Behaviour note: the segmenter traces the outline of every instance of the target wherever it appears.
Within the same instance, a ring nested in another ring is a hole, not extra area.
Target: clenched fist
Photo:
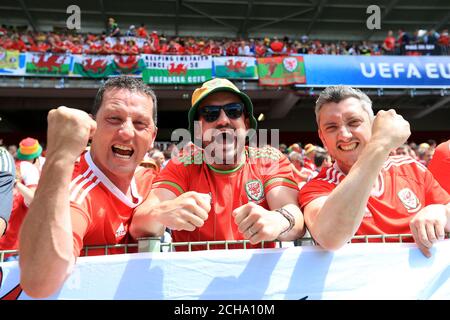
[[[398,147],[405,143],[411,133],[409,123],[402,116],[398,114],[392,109],[386,111],[380,110],[377,114],[374,120],[372,128],[372,136],[371,141],[375,141],[379,144],[383,146],[388,150],[390,150]]]
[[[234,216],[235,222],[238,226],[238,230],[243,234],[245,239],[249,240],[251,244],[256,244],[262,241],[272,241],[277,239],[281,232],[289,227],[289,221],[277,212],[270,211],[252,202],[250,202],[235,209],[232,214]]]
[[[95,121],[85,112],[81,110],[69,108],[62,106],[56,109],[52,109],[48,114],[47,151],[47,157],[53,156],[62,157],[74,162],[84,150],[89,140],[89,138],[93,136],[97,126]]]
[[[211,198],[209,194],[207,194],[191,191],[183,194],[173,200],[162,201],[154,210],[159,212],[159,222],[173,230],[182,230],[193,231],[197,228],[202,227],[204,223],[208,218],[209,211],[211,210]]]

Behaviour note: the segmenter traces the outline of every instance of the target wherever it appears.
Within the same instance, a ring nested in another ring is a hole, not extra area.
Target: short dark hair
[[[144,94],[152,98],[153,104],[153,111],[152,116],[155,127],[157,124],[157,99],[155,94],[153,90],[148,86],[140,79],[128,76],[119,76],[108,79],[105,83],[103,83],[100,87],[96,95],[91,113],[95,117],[99,110],[102,104],[105,91],[115,89],[125,89],[130,91]]]
[[[321,148],[316,148],[314,158],[314,164],[318,167],[322,166],[323,162],[328,158],[328,153],[325,149]]]

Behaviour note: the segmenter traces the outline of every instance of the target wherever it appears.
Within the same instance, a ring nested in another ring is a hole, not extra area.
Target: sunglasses
[[[229,119],[236,119],[240,118],[244,110],[244,105],[241,103],[231,103],[221,106],[205,106],[198,110],[199,115],[203,117],[206,122],[214,122],[219,118],[220,114],[220,110],[224,110],[225,113]]]

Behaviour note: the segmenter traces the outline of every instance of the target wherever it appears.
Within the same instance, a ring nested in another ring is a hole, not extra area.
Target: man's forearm
[[[34,199],[30,206],[29,211],[23,223],[20,235],[20,252],[21,284],[27,294],[34,297],[46,297],[58,290],[71,270],[74,263],[73,248],[73,241],[71,221],[69,195],[70,195],[69,186],[74,165],[70,161],[66,161],[60,158],[49,157],[46,161]]]
[[[130,232],[131,236],[135,239],[142,237],[157,236],[162,236],[164,232],[164,225],[159,222],[155,211],[153,205],[157,205],[159,201],[154,200],[157,201],[153,203],[148,201],[144,203],[136,209],[130,227]]]
[[[314,231],[313,236],[320,245],[328,249],[337,249],[344,245],[356,232],[362,221],[369,196],[375,181],[382,167],[388,156],[389,152],[378,145],[374,144],[368,143],[358,159],[346,177],[333,191],[328,197],[325,203],[318,213],[311,231]]]

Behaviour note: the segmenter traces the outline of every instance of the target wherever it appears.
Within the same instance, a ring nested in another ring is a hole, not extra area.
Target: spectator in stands
[[[229,41],[226,42],[225,45],[226,56],[237,56],[238,54],[238,47],[234,41],[229,40]]]
[[[391,30],[389,30],[387,35],[383,43],[382,47],[384,51],[384,54],[389,55],[391,55],[395,53],[395,38],[393,35],[393,31]]]
[[[14,159],[17,159],[17,146],[13,144],[14,145],[9,145],[8,148],[8,152],[12,155]]]
[[[267,48],[260,39],[256,41],[255,49],[255,53],[256,57],[265,57],[265,56],[267,52]]]
[[[156,161],[151,158],[146,154],[141,162],[138,167],[137,170],[142,170],[142,168],[150,168],[154,170],[157,174],[160,170],[160,168],[157,164]]]
[[[246,41],[242,40],[241,39],[238,49],[238,55],[241,56],[250,56],[252,55],[250,49],[251,48],[247,45]]]
[[[147,39],[148,37],[148,33],[146,27],[144,23],[141,23],[140,27],[137,30],[137,35],[138,37]]]
[[[305,157],[304,159],[305,167],[315,172],[316,168],[314,164],[314,161],[316,146],[312,144],[306,144],[304,149],[304,153]]]
[[[404,144],[402,145],[396,149],[395,154],[395,155],[402,156],[409,156],[412,154],[409,151],[410,148],[409,147],[407,144]]]
[[[300,152],[296,152],[294,151],[289,154],[289,159],[292,165],[292,167],[294,178],[296,182],[299,186],[299,188],[302,187],[313,175],[314,173],[315,172],[304,166],[304,159]]]
[[[448,29],[443,29],[439,36],[438,43],[440,47],[441,51],[440,54],[443,55],[448,55],[449,53],[449,38]]]
[[[416,153],[417,155],[418,160],[422,165],[427,166],[430,159],[430,152],[429,154],[430,149],[430,145],[427,143],[421,143],[418,148]]]
[[[434,153],[433,157],[429,163],[428,168],[431,171],[435,178],[446,191],[450,194],[450,139],[449,141],[444,142],[437,146]]]
[[[0,146],[0,238],[2,238],[7,228],[8,223],[10,216],[12,208],[13,198],[13,190],[15,179],[15,169],[14,160],[7,150]]]
[[[360,45],[358,49],[360,54],[363,55],[369,56],[371,55],[371,51],[366,41],[363,41],[361,45]]]
[[[109,37],[119,37],[120,35],[120,29],[114,18],[110,17],[108,20],[106,32],[106,36]]]
[[[425,44],[430,44],[435,45],[437,44],[440,37],[439,33],[437,33],[435,29],[431,29],[424,35],[423,39]]]
[[[269,52],[270,54],[275,56],[280,55],[284,55],[286,51],[285,44],[276,37],[275,36],[273,40],[270,44],[269,48]]]
[[[135,25],[130,25],[130,26],[126,33],[125,32],[125,36],[134,37],[138,34],[137,33],[136,30]]]
[[[323,168],[328,168],[332,166],[332,162],[331,158],[329,154],[325,149],[320,147],[316,147],[315,151],[314,160],[315,168],[316,166],[314,177],[318,175],[317,174],[321,172]]]
[[[165,161],[166,160],[164,155],[161,151],[157,150],[155,150],[151,155],[151,159],[153,159],[158,167],[158,168],[162,168],[162,166]]]
[[[323,169],[319,175],[308,183],[300,190],[299,201],[304,211],[306,224],[313,238],[324,248],[334,250],[340,248],[355,234],[399,234],[412,233],[419,248],[427,257],[431,256],[431,248],[434,242],[444,238],[444,231],[450,231],[450,196],[438,183],[426,168],[411,158],[399,156],[388,158],[389,152],[403,144],[410,135],[409,123],[393,110],[381,111],[374,117],[371,101],[368,96],[359,90],[346,86],[333,86],[325,89],[320,95],[316,103],[316,118],[319,129],[319,137],[336,162],[331,168]]]
[[[297,185],[294,181],[289,161],[277,150],[271,147],[260,148],[244,147],[245,137],[249,129],[256,129],[257,123],[253,113],[253,106],[249,97],[228,80],[217,78],[206,82],[199,88],[195,90],[192,96],[192,106],[188,114],[191,137],[202,141],[202,146],[192,145],[187,147],[179,157],[171,160],[155,181],[152,192],[144,204],[136,210],[131,229],[137,236],[162,235],[165,225],[172,230],[173,241],[250,240],[251,244],[278,239],[283,240],[293,240],[302,236],[304,232],[302,215],[296,203]],[[201,132],[194,131],[194,121],[200,121]],[[200,162],[190,161],[199,158]],[[196,245],[193,249],[202,248]]]
[[[84,245],[111,245],[130,241],[128,229],[134,210],[148,194],[155,173],[152,169],[135,171],[148,149],[152,146],[156,133],[156,98],[152,90],[138,79],[125,76],[108,79],[100,88],[97,94],[92,112],[95,121],[86,113],[80,110],[63,107],[50,111],[48,117],[48,134],[47,159],[38,188],[21,230],[19,243],[20,253],[21,285],[28,295],[36,298],[49,296],[58,290],[73,268],[74,263]],[[75,161],[84,150],[91,136],[92,142],[90,150],[82,155],[80,164],[72,175]]]

